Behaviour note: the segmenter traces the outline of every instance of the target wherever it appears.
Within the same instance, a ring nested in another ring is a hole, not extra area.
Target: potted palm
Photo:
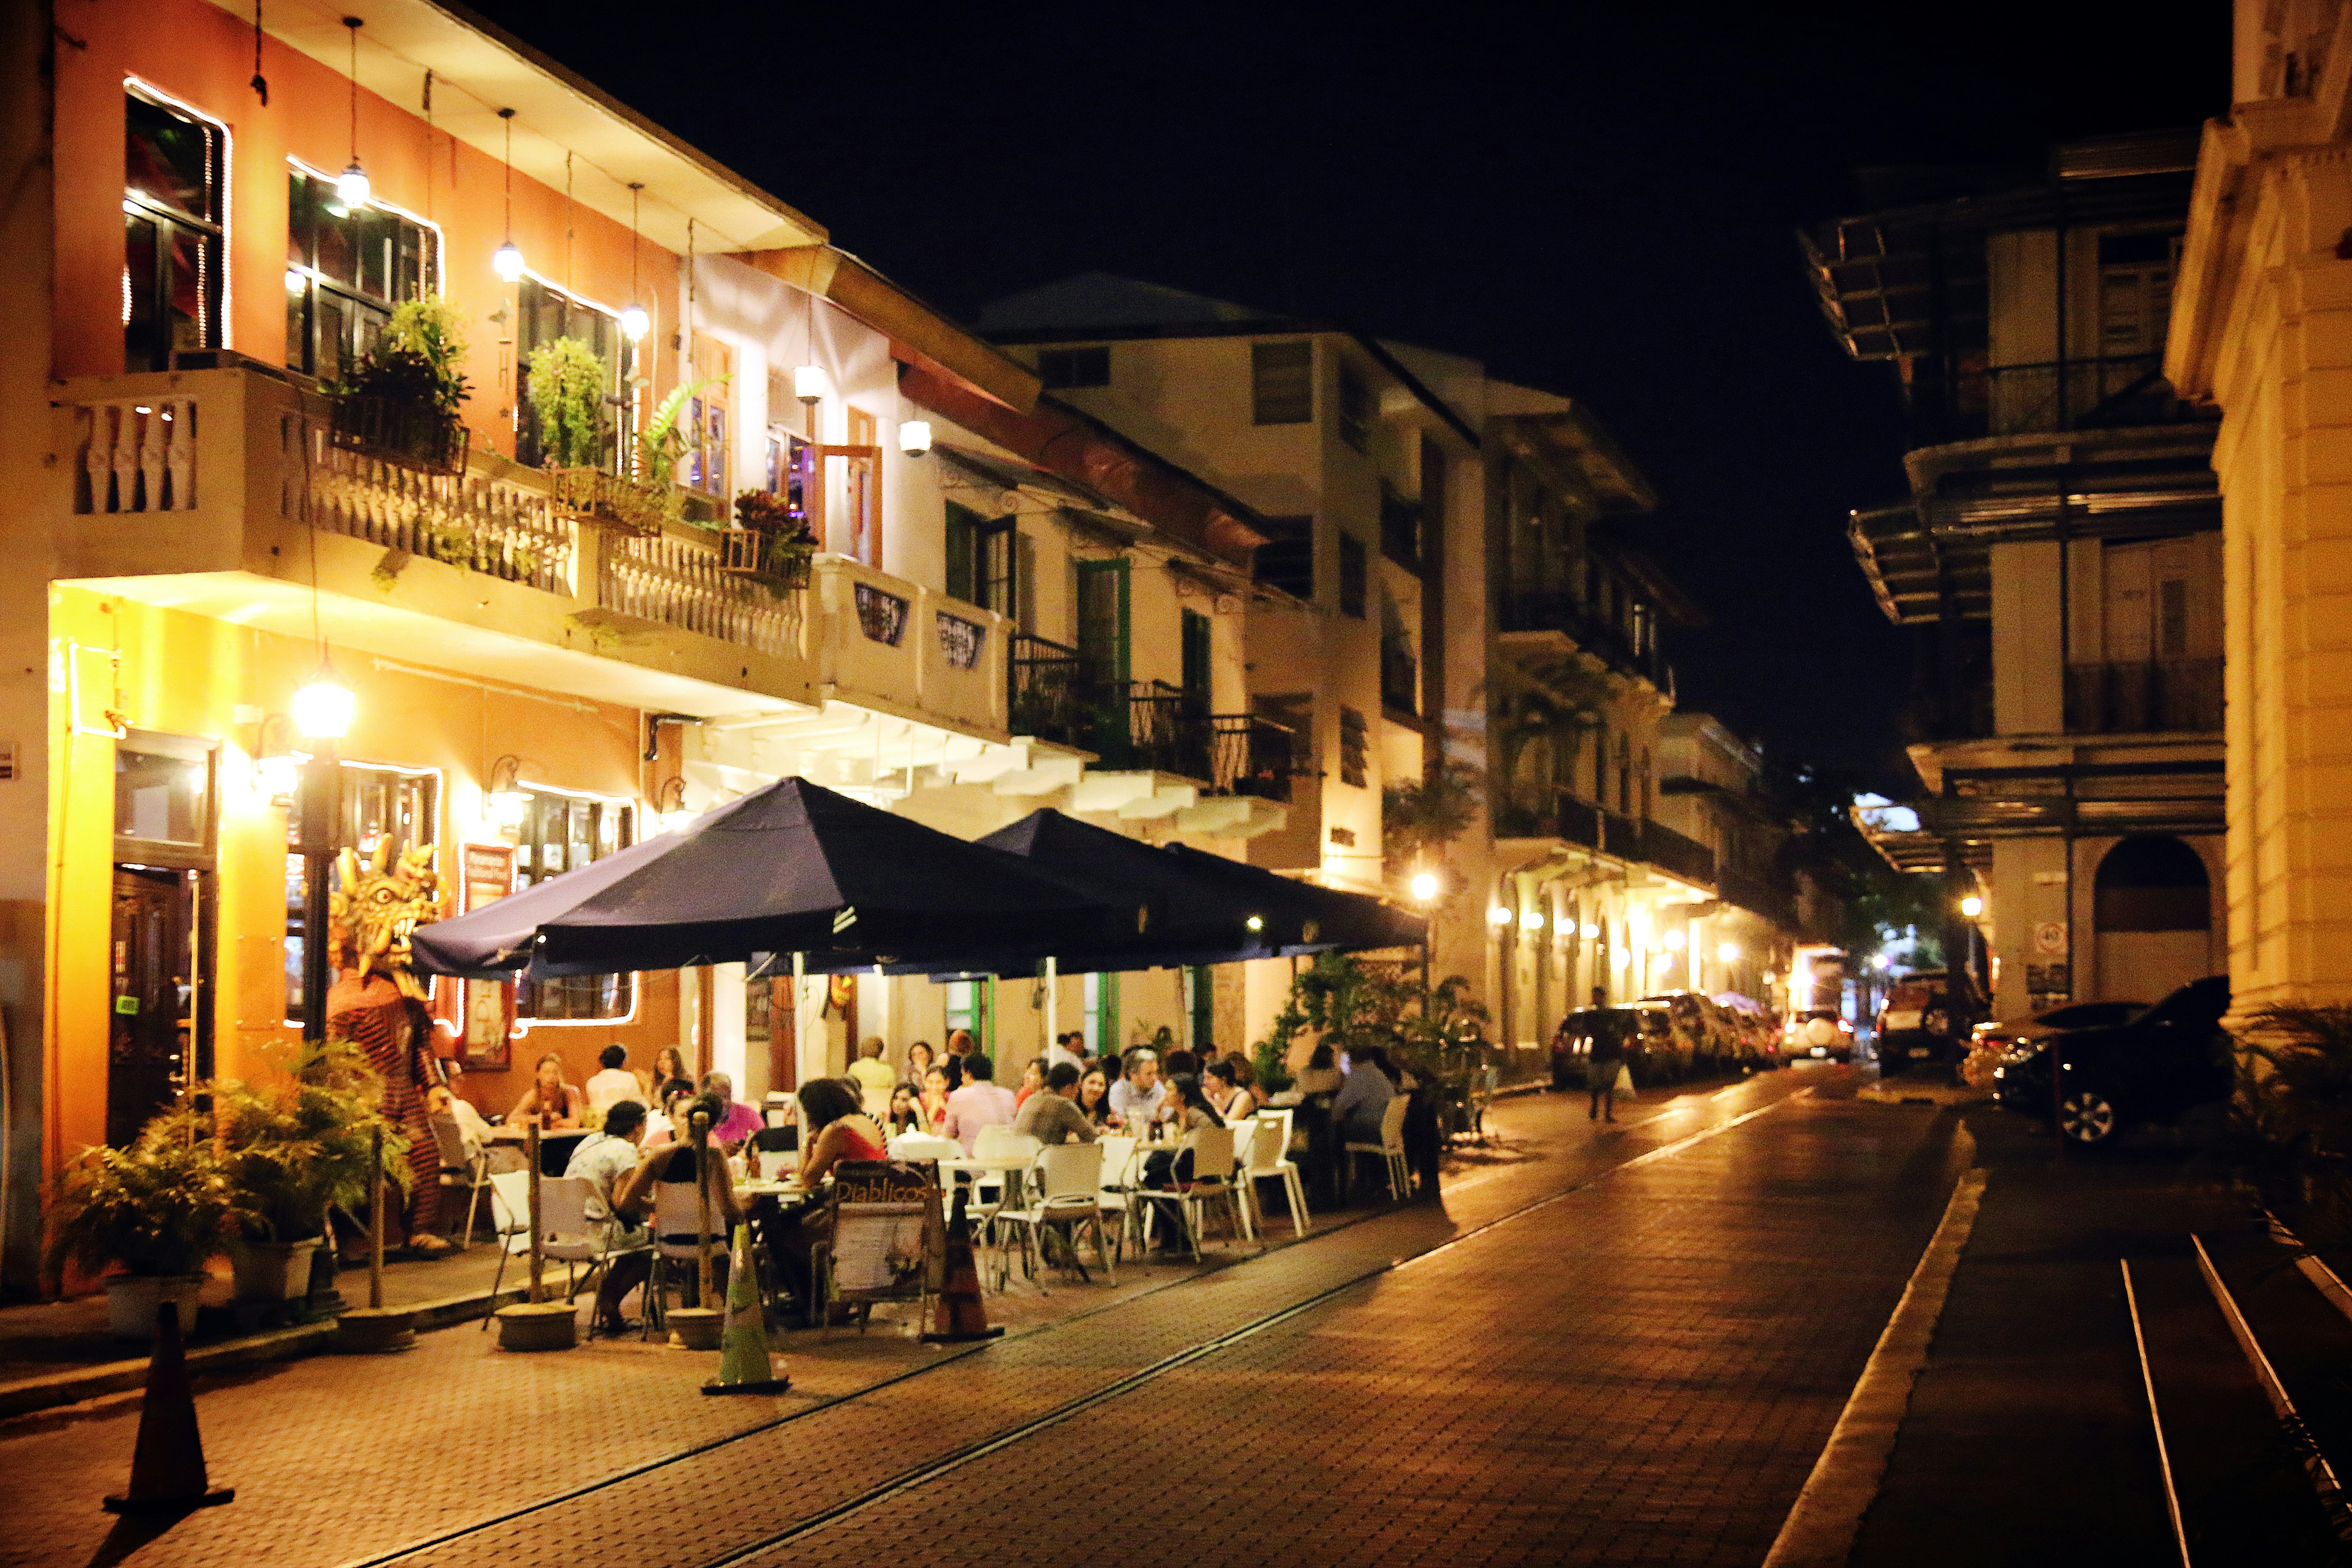
[[[154,1118],[129,1148],[92,1147],[58,1175],[48,1244],[48,1261],[52,1271],[69,1262],[94,1275],[120,1267],[105,1279],[110,1331],[121,1339],[152,1337],[162,1302],[175,1303],[183,1327],[192,1326],[207,1262],[229,1230],[247,1218],[246,1199],[228,1180],[212,1138],[196,1113],[183,1110]]]
[[[368,1200],[383,1085],[359,1047],[347,1040],[305,1045],[287,1076],[258,1084],[228,1079],[210,1086],[212,1127],[219,1145],[222,1169],[245,1203],[230,1248],[237,1297],[244,1300],[285,1301],[300,1298],[310,1287],[311,1256],[323,1242],[330,1206],[357,1212]],[[406,1183],[405,1140],[387,1126],[385,1170],[388,1181]]]
[[[458,412],[470,389],[458,366],[466,350],[461,320],[455,306],[438,296],[405,301],[396,307],[374,342],[341,382],[323,388],[333,402],[331,437],[336,447],[431,474],[456,475],[465,470],[470,437]]]

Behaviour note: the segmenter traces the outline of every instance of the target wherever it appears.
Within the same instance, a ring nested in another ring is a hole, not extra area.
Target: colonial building
[[[2163,366],[2175,389],[2221,415],[2212,457],[2221,492],[2227,669],[2229,973],[2240,1012],[2266,1004],[2340,1005],[2352,1001],[2352,784],[2340,738],[2352,713],[2352,632],[2344,609],[2352,588],[2352,511],[2344,482],[2352,463],[2352,8],[2336,0],[2236,4],[2230,112],[2204,126]]]
[[[384,0],[360,19],[298,0],[255,12],[204,0],[112,0],[66,25],[12,23],[0,65],[13,185],[1,258],[20,319],[0,347],[0,532],[11,662],[0,667],[0,986],[8,1110],[0,1191],[0,1285],[30,1288],[44,1178],[87,1143],[123,1141],[194,1076],[265,1072],[295,1037],[310,943],[290,795],[300,761],[331,742],[341,762],[336,844],[432,847],[461,909],[595,860],[702,806],[793,773],[970,836],[1049,804],[1231,852],[1285,826],[1286,736],[1245,716],[1243,622],[1260,520],[1245,504],[1103,431],[1070,442],[1099,474],[1077,483],[1027,457],[1076,418],[1038,405],[1036,376],[830,244],[822,226],[488,26],[425,0]],[[646,1066],[667,1045],[752,1094],[838,1065],[853,1032],[906,1042],[963,1023],[1015,1059],[1041,1047],[1047,1016],[1120,1044],[1137,1029],[1218,1026],[1185,974],[1063,978],[1059,993],[908,979],[841,985],[802,1016],[739,967],[499,986],[440,983],[436,1044],[467,1099],[503,1110],[551,1051],[576,1084],[614,1040]],[[1100,648],[1156,695],[1082,734],[1039,706],[1038,639]],[[427,348],[423,388],[369,379],[393,342]]]
[[[2189,198],[2190,147],[2179,134],[2114,137],[2056,147],[2046,177],[1838,219],[1807,237],[1819,299],[1839,342],[1854,358],[1889,363],[1912,420],[1908,498],[1853,514],[1853,552],[1889,619],[1916,630],[1910,756],[1921,782],[1916,827],[1892,831],[1884,814],[1864,826],[1898,868],[1938,870],[1947,879],[1947,952],[1969,952],[1995,1012],[2011,1016],[2074,999],[2152,999],[2223,963],[2221,510],[2209,465],[2214,426],[2168,383],[2160,359]]]

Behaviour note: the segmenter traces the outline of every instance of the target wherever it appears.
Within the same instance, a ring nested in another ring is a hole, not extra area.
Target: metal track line
[[[2352,1515],[2333,1468],[2311,1436],[2199,1237],[2190,1237],[2205,1280],[2283,1428],[2304,1456],[2303,1466],[2313,1483],[2321,1504],[2339,1539],[2352,1540]]]
[[[1160,1377],[1300,1316],[1374,1279],[1428,1259],[1639,1167],[1671,1156],[1812,1093],[1808,1088],[1612,1167],[1585,1181],[1515,1209],[1425,1249],[1370,1268],[1277,1311],[1139,1370],[1105,1387],[880,1484],[781,1531],[706,1563],[700,1568],[732,1568],[948,1475],[963,1467],[1147,1385]]]
[[[2163,1428],[2142,1321],[2137,1308],[2136,1294],[2128,1261],[2119,1258],[2118,1262],[2150,1415],[2168,1516],[2179,1552],[2181,1568],[2193,1568]]]

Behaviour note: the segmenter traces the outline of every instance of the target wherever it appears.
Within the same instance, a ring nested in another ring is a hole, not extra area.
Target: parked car
[[[1883,1070],[1891,1072],[1915,1062],[1930,1061],[1957,1064],[1965,1053],[1967,1038],[1950,999],[1947,973],[1939,970],[1916,972],[1898,978],[1890,985],[1874,1021],[1875,1049]]]
[[[1739,1037],[1731,1014],[1711,997],[1700,993],[1678,991],[1643,998],[1640,1005],[1663,1007],[1667,1015],[1677,1050],[1691,1071],[1716,1071],[1734,1065],[1739,1058]]]
[[[1721,1008],[1733,1036],[1739,1063],[1746,1068],[1761,1069],[1780,1067],[1782,1060],[1780,1028],[1767,1009],[1751,998],[1729,992],[1717,994],[1712,1000]]]
[[[1569,1015],[1554,1036],[1551,1055],[1552,1085],[1556,1089],[1587,1088],[1585,1071],[1596,1040],[1610,1040],[1631,1070],[1638,1087],[1681,1077],[1679,1052],[1666,1008],[1655,1005],[1628,1005],[1580,1008]]]
[[[1830,1059],[1843,1063],[1853,1060],[1855,1047],[1853,1026],[1833,1008],[1817,1008],[1791,1015],[1786,1036],[1786,1051],[1790,1059]]]
[[[2219,1025],[2231,1004],[2228,977],[2217,975],[2192,982],[2122,1023],[2063,1030],[2012,1049],[2000,1067],[1997,1094],[2003,1104],[2035,1114],[2048,1114],[2052,1104],[2051,1065],[2054,1056],[2061,1079],[2056,1110],[2059,1131],[2080,1146],[2100,1146],[2136,1124],[2169,1123],[2194,1107],[2226,1100],[2231,1089],[2232,1071],[2227,1037]]]
[[[1973,1088],[1995,1088],[2005,1104],[2009,1099],[2002,1089],[2003,1070],[2012,1057],[2021,1063],[2031,1055],[2031,1046],[2054,1034],[2075,1028],[2104,1026],[2124,1023],[2147,1008],[2145,1001],[2076,1002],[2028,1016],[1979,1023],[1973,1028],[1970,1051],[1961,1068],[1962,1080]]]

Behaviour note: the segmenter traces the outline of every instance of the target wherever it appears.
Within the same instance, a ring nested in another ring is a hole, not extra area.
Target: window
[[[1370,386],[1353,366],[1342,360],[1338,368],[1339,411],[1338,430],[1343,441],[1359,453],[1368,453],[1376,408]]]
[[[1312,368],[1314,345],[1308,341],[1252,344],[1253,422],[1259,426],[1308,423],[1314,418]]]
[[[622,394],[622,344],[616,318],[527,274],[517,287],[516,451],[519,461],[536,468],[545,460],[541,438],[539,416],[531,403],[527,367],[531,352],[560,338],[569,337],[583,342],[604,364],[607,404],[616,405]],[[627,448],[623,419],[606,420],[607,441],[604,457],[596,466],[620,473]],[[680,479],[693,457],[691,450],[681,463]]]
[[[2162,353],[2168,319],[2175,258],[2180,237],[2171,233],[2102,235],[2099,239],[2099,353],[2105,358],[2135,357]]]
[[[1363,542],[1342,531],[1339,537],[1339,608],[1343,614],[1360,619],[1366,617],[1368,596],[1368,555]]]
[[[130,372],[168,369],[173,352],[222,347],[225,133],[219,127],[133,92],[126,98],[125,255],[122,287],[125,367]]]
[[[352,363],[368,352],[396,303],[430,294],[440,273],[439,236],[429,227],[377,206],[347,209],[337,198],[333,181],[297,166],[289,170],[287,367],[329,381],[341,379]]]
[[[1116,973],[1089,973],[1084,976],[1084,1006],[1086,1043],[1090,1057],[1118,1051],[1119,1013],[1119,975]]]
[[[114,831],[118,839],[201,851],[210,848],[211,751],[201,742],[132,731],[115,750]]]
[[[784,498],[789,517],[803,528],[814,529],[809,500],[815,483],[815,448],[811,443],[776,425],[771,425],[766,445],[765,486],[770,493]]]
[[[1043,350],[1039,355],[1038,371],[1041,382],[1045,390],[1065,390],[1108,386],[1110,379],[1110,352],[1108,344],[1087,347]]]
[[[1631,816],[1633,809],[1633,773],[1632,752],[1629,736],[1620,732],[1617,742],[1617,809],[1621,815]]]
[[[526,791],[526,807],[517,855],[518,890],[616,853],[634,843],[634,806],[620,801],[537,789]],[[561,977],[518,987],[518,1013],[520,1017],[541,1020],[617,1019],[627,1016],[634,1009],[634,976],[619,973]]]
[[[1339,715],[1339,773],[1343,783],[1359,787],[1366,787],[1368,783],[1368,729],[1363,714],[1351,708],[1342,706]]]
[[[1253,573],[1255,581],[1311,602],[1315,590],[1312,517],[1265,518],[1263,531],[1267,541],[1255,551]]]
[[[434,772],[346,762],[340,768],[341,796],[336,842],[367,858],[387,841],[394,858],[413,845],[436,843],[439,775]],[[289,812],[285,871],[285,1016],[289,1022],[300,1019],[302,1010],[302,977],[307,932],[305,922],[305,868],[299,839],[299,809]],[[330,868],[330,889],[340,883],[340,869]]]
[[[947,594],[961,600],[1012,617],[1016,607],[1014,517],[988,520],[971,509],[951,501],[946,504],[945,550]]]
[[[1084,561],[1076,563],[1076,643],[1084,681],[1094,691],[1118,693],[1120,713],[1124,714],[1124,692],[1130,677],[1130,613],[1129,561],[1125,557],[1106,561]]]
[[[961,1028],[970,1030],[981,1054],[993,1053],[992,1019],[992,979],[984,978],[976,980],[950,981],[945,985],[945,1027],[949,1032]]]
[[[1594,768],[1592,799],[1595,805],[1605,807],[1608,796],[1609,747],[1607,721],[1603,718],[1596,721],[1593,742]]]
[[[1315,777],[1313,695],[1306,693],[1252,694],[1249,705],[1254,715],[1286,727],[1290,731],[1290,757],[1293,778]]]

